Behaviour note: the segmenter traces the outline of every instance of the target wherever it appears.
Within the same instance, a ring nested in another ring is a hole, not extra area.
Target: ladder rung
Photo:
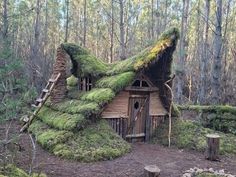
[[[53,79],[49,79],[50,80],[48,81],[53,83],[57,80]]]
[[[41,103],[43,100],[44,99],[39,98],[35,101]]]
[[[31,104],[32,107],[37,108],[39,107],[39,105]]]
[[[42,92],[47,93],[50,91],[47,89],[43,89]]]

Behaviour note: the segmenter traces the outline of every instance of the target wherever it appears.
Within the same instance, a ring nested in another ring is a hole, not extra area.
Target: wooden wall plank
[[[159,94],[157,91],[155,92],[151,92],[150,95],[150,99],[149,108],[150,106],[149,114],[152,115],[166,115],[167,113],[166,109],[163,106],[160,99]]]
[[[128,104],[129,96],[129,92],[123,91],[116,96],[112,102],[108,104],[102,113],[102,118],[117,117],[127,117],[128,115]]]

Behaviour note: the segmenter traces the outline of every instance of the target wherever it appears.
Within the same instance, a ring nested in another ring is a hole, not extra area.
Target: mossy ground
[[[3,170],[0,166],[0,177],[46,177],[46,175],[45,174],[41,174],[33,173],[32,175],[28,175],[25,171],[21,169],[16,167],[15,165],[10,164],[6,166],[5,170]]]
[[[39,144],[54,154],[63,158],[76,160],[84,162],[89,162],[101,160],[107,160],[115,158],[129,152],[131,148],[130,145],[112,130],[105,120],[100,120],[97,122],[89,125],[84,129],[80,131],[74,132],[68,131],[64,131],[52,129],[46,125],[42,122],[38,120],[33,122],[29,129],[32,133],[36,135],[36,138]]]
[[[205,128],[200,124],[196,122],[182,120],[178,119],[174,119],[172,123],[172,125],[171,144],[179,148],[183,148],[196,150],[201,152],[205,151],[206,145],[206,134],[211,133],[216,133],[220,135],[220,152],[221,154],[225,154],[229,153],[236,154],[236,136],[232,134],[227,134],[220,132],[215,132],[214,130],[207,128]],[[160,143],[164,145],[168,145],[168,120],[166,120],[156,131],[153,138],[152,142],[156,142]]]

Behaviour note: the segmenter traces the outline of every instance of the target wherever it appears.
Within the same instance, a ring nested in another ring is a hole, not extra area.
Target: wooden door
[[[128,135],[126,136],[129,140],[130,138],[133,143],[134,139],[138,140],[138,139],[142,141],[145,140],[146,118],[147,120],[148,113],[147,108],[148,110],[148,96],[146,95],[131,95],[130,99],[129,100],[129,115],[130,121],[129,119]]]

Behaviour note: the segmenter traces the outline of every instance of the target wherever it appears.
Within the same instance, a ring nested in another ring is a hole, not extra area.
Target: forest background
[[[111,63],[134,55],[158,39],[161,33],[173,26],[180,29],[180,39],[174,57],[173,71],[176,75],[173,88],[176,104],[223,104],[236,105],[236,0],[0,0],[0,7],[0,112],[0,120],[17,117],[20,113],[28,111],[28,107],[43,87],[51,75],[57,47],[64,42],[71,42],[79,44],[87,48],[97,57]]]

